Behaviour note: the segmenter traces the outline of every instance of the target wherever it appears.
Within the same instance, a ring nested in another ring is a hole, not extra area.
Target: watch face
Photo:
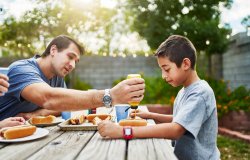
[[[125,131],[125,135],[131,135],[132,133],[131,134],[131,129],[130,128],[126,128]]]
[[[106,104],[110,104],[111,102],[111,97],[107,95],[106,94],[103,98],[103,102]]]

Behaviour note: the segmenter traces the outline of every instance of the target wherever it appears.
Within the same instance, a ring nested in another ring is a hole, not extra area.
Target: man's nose
[[[71,61],[70,64],[70,68],[71,70],[75,68],[75,61]]]

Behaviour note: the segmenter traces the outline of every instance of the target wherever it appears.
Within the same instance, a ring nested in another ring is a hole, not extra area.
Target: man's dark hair
[[[40,56],[44,57],[48,56],[50,54],[50,50],[52,45],[56,45],[57,48],[59,52],[65,49],[67,49],[70,44],[73,43],[75,44],[80,52],[81,55],[84,54],[84,48],[77,42],[73,39],[68,36],[64,35],[60,35],[58,36],[52,40],[46,48],[42,55]]]
[[[196,50],[192,43],[188,38],[178,35],[173,35],[169,37],[160,45],[155,54],[155,56],[160,57],[168,57],[170,61],[176,64],[178,68],[180,67],[182,63],[184,58],[186,58],[190,59],[191,63],[191,68],[193,69],[195,68],[196,60]]]

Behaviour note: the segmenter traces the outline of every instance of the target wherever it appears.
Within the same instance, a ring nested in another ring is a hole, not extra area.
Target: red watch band
[[[124,127],[123,130],[123,138],[127,140],[129,140],[133,138],[133,132],[132,127]]]

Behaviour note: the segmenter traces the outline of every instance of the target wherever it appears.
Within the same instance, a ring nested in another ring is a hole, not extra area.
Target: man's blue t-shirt
[[[173,122],[178,123],[186,129],[186,133],[181,137],[175,141],[175,147],[174,152],[178,159],[193,160],[216,160],[220,159],[220,153],[217,147],[217,141],[218,124],[217,115],[216,102],[215,97],[213,91],[206,81],[200,80],[187,87],[180,90],[176,98],[174,103]]]
[[[21,97],[21,93],[22,91],[25,87],[34,83],[46,83],[52,87],[65,87],[64,79],[56,76],[49,80],[47,79],[43,73],[38,65],[36,59],[40,56],[35,56],[35,57],[28,59],[20,60],[15,62],[9,66],[9,70],[8,74],[10,87],[9,85],[8,93],[7,91],[4,95],[5,96],[0,96],[0,120],[2,120],[9,117],[17,115],[19,113],[32,112],[38,109],[40,109],[40,107],[32,103],[27,101]],[[29,94],[32,94],[32,92],[37,92],[34,90]]]

